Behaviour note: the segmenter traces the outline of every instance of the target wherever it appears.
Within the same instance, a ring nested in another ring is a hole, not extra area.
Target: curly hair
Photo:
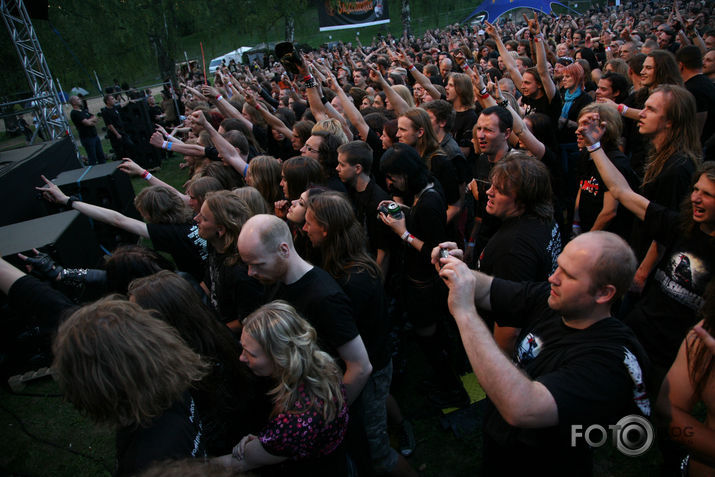
[[[174,327],[154,317],[139,306],[114,295],[85,306],[76,311],[60,325],[53,346],[54,361],[53,368],[66,399],[95,422],[121,427],[146,425],[169,409],[194,383],[199,381],[207,374],[208,366],[199,355],[190,349]]]
[[[325,421],[332,421],[338,414],[343,405],[344,399],[341,387],[342,373],[331,356],[319,349],[317,342],[317,334],[314,328],[288,303],[279,300],[264,305],[246,318],[243,325],[243,332],[252,337],[272,359],[278,384],[269,391],[274,403],[273,416],[285,411],[295,411],[295,402],[302,401],[299,390],[301,384],[307,399],[304,403],[321,413]]]

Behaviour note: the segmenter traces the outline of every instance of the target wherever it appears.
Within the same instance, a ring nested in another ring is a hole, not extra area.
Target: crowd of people
[[[65,194],[47,178],[39,191],[48,200],[151,240],[153,250],[132,244],[115,249],[103,270],[72,269],[41,253],[22,256],[30,274],[0,260],[0,287],[14,307],[31,312],[41,327],[56,329],[53,366],[68,400],[95,421],[116,426],[119,476],[179,468],[162,460],[203,459],[206,473],[255,471],[260,475],[418,475],[407,459],[415,447],[411,426],[390,391],[393,374],[424,365],[413,361],[393,368],[394,341],[415,340],[429,372],[420,389],[436,409],[469,406],[470,399],[459,377],[466,357],[487,397],[482,421],[483,475],[514,475],[537,470],[547,475],[592,475],[594,449],[572,429],[612,425],[628,415],[644,416],[657,428],[664,475],[709,475],[715,471],[715,339],[715,78],[715,25],[711,3],[675,1],[608,6],[579,16],[525,15],[521,19],[428,31],[422,37],[375,38],[370,46],[343,44],[300,53],[285,45],[263,64],[218,69],[214,79],[193,70],[183,77],[179,92],[184,121],[159,125],[150,142],[155,147],[182,157],[189,179],[180,191],[125,157],[118,168],[149,183],[134,200],[142,221]],[[400,431],[400,449],[391,447],[388,420]],[[77,112],[87,129],[97,121],[87,112]],[[107,125],[122,152],[121,131]],[[692,410],[703,401],[705,422]],[[449,334],[457,330],[461,346]]]

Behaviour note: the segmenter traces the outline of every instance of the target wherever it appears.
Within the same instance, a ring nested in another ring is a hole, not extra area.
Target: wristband
[[[597,142],[590,146],[587,146],[587,149],[589,153],[592,153],[596,151],[601,148],[601,146],[600,142]]]
[[[505,109],[508,107],[509,103],[507,99],[505,98],[504,97],[501,101],[497,101],[498,106],[499,106]]]
[[[491,95],[488,92],[487,93],[483,93],[482,95],[480,92],[480,99],[486,99]]]
[[[410,235],[410,234],[407,230],[401,235],[401,239],[404,241],[408,241],[407,240]]]
[[[167,149],[168,141],[164,140],[166,141],[163,141],[161,148],[163,149]]]
[[[143,175],[143,178],[147,181],[148,181],[153,177],[152,174],[147,171],[144,172],[147,174]]]
[[[73,202],[77,201],[80,199],[76,196],[69,196],[66,203],[65,202],[65,207],[72,209],[73,207]]]
[[[172,149],[172,144],[174,144],[170,141],[168,141],[167,145],[166,150],[171,151]]]
[[[483,88],[479,91],[479,95],[482,96],[483,96],[488,93],[487,88],[485,87]]]
[[[411,234],[409,234],[406,240],[408,244],[412,245],[412,244],[415,239],[415,237]]]
[[[222,100],[223,98],[223,96],[219,94],[216,98],[217,103],[218,102]]]
[[[308,75],[305,75],[303,79],[307,82],[308,81],[314,78],[313,77],[311,74],[306,74]]]
[[[243,173],[244,179],[247,175],[249,166],[247,163],[245,167],[244,168]]]
[[[151,174],[147,171],[149,170],[144,170],[141,176],[144,179],[146,179],[148,175],[149,175]]]
[[[623,116],[625,116],[629,108],[624,104],[619,104],[617,108],[618,112]]]
[[[414,64],[413,64],[409,66],[408,69],[410,71],[415,70],[416,68]]]

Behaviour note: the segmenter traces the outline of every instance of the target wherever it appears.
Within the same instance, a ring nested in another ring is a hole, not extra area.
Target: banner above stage
[[[490,22],[494,22],[502,15],[509,11],[521,8],[528,8],[539,11],[545,14],[551,14],[552,10],[552,5],[555,4],[570,10],[570,8],[560,2],[547,0],[485,0],[464,20],[466,21],[472,18],[481,12],[485,12],[485,19]]]
[[[390,22],[388,8],[386,0],[322,0],[318,6],[320,31],[328,31],[355,28],[388,23]]]

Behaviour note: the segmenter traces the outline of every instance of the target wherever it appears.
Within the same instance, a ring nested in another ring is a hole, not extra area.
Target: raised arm
[[[339,85],[335,77],[331,72],[327,79],[328,85],[331,90],[336,93],[341,103],[345,115],[350,122],[357,130],[360,137],[363,141],[367,141],[367,136],[369,132],[369,127],[364,118],[358,109]]]
[[[264,107],[259,104],[253,94],[247,92],[246,101],[258,111],[272,129],[277,131],[289,138],[292,137],[292,130],[287,127],[281,120],[270,112]]]
[[[505,421],[513,426],[523,428],[533,428],[548,427],[558,424],[558,409],[554,397],[542,383],[532,380],[525,374],[500,350],[487,327],[475,309],[475,294],[484,292],[478,288],[486,284],[465,263],[454,257],[442,259],[443,265],[439,274],[449,288],[448,306],[458,326],[462,341],[476,376]]]
[[[371,64],[369,75],[371,80],[380,85],[381,89],[385,92],[387,98],[393,106],[396,116],[400,116],[409,109],[409,105],[405,101],[391,86],[384,78],[375,64]]]
[[[157,148],[176,152],[183,155],[198,156],[205,156],[205,148],[197,144],[188,144],[175,140],[165,140],[161,132],[155,131],[150,138],[150,144]]]
[[[588,145],[590,156],[593,160],[607,187],[615,200],[621,203],[641,220],[644,220],[646,211],[650,202],[644,197],[633,191],[625,178],[607,156],[600,146],[600,140],[605,130],[605,122],[601,123],[599,113],[589,113],[586,122],[576,131],[584,137],[584,142]]]
[[[42,178],[47,185],[43,187],[36,187],[36,190],[41,191],[44,198],[48,201],[62,205],[67,205],[85,215],[93,219],[122,229],[126,231],[140,236],[144,238],[149,238],[147,225],[143,222],[123,215],[113,210],[82,202],[78,200],[69,201],[70,197],[65,194],[53,183],[43,175]]]
[[[517,67],[515,59],[514,59],[506,48],[501,38],[501,32],[497,26],[485,21],[485,31],[493,38],[496,43],[499,54],[516,88],[520,90],[522,82],[522,77]]]
[[[534,19],[529,19],[524,13],[524,18],[527,22],[535,44],[537,69],[546,95],[550,103],[558,91],[549,73],[544,35],[541,33],[536,12],[534,12]]]
[[[208,95],[207,97],[210,102],[217,107],[224,117],[237,119],[245,124],[244,125],[250,129],[253,127],[253,124],[247,119],[225,98],[214,88],[210,86],[204,85],[202,90]]]
[[[441,96],[440,92],[435,87],[433,83],[417,68],[409,60],[404,50],[405,49],[400,49],[399,54],[395,55],[395,57],[409,72],[413,77],[417,83],[421,85],[434,100],[439,100]]]
[[[180,197],[185,204],[188,205],[190,199],[188,195],[182,193],[172,186],[164,182],[144,169],[129,158],[122,158],[122,162],[117,168],[131,176],[141,177],[148,181],[149,184],[153,186],[159,186],[170,190]]]
[[[201,111],[196,111],[192,113],[192,118],[204,127],[204,128],[209,134],[214,145],[222,158],[227,162],[245,178],[248,164],[244,158],[242,158],[236,148],[232,145],[220,134],[216,130],[206,119]]]

